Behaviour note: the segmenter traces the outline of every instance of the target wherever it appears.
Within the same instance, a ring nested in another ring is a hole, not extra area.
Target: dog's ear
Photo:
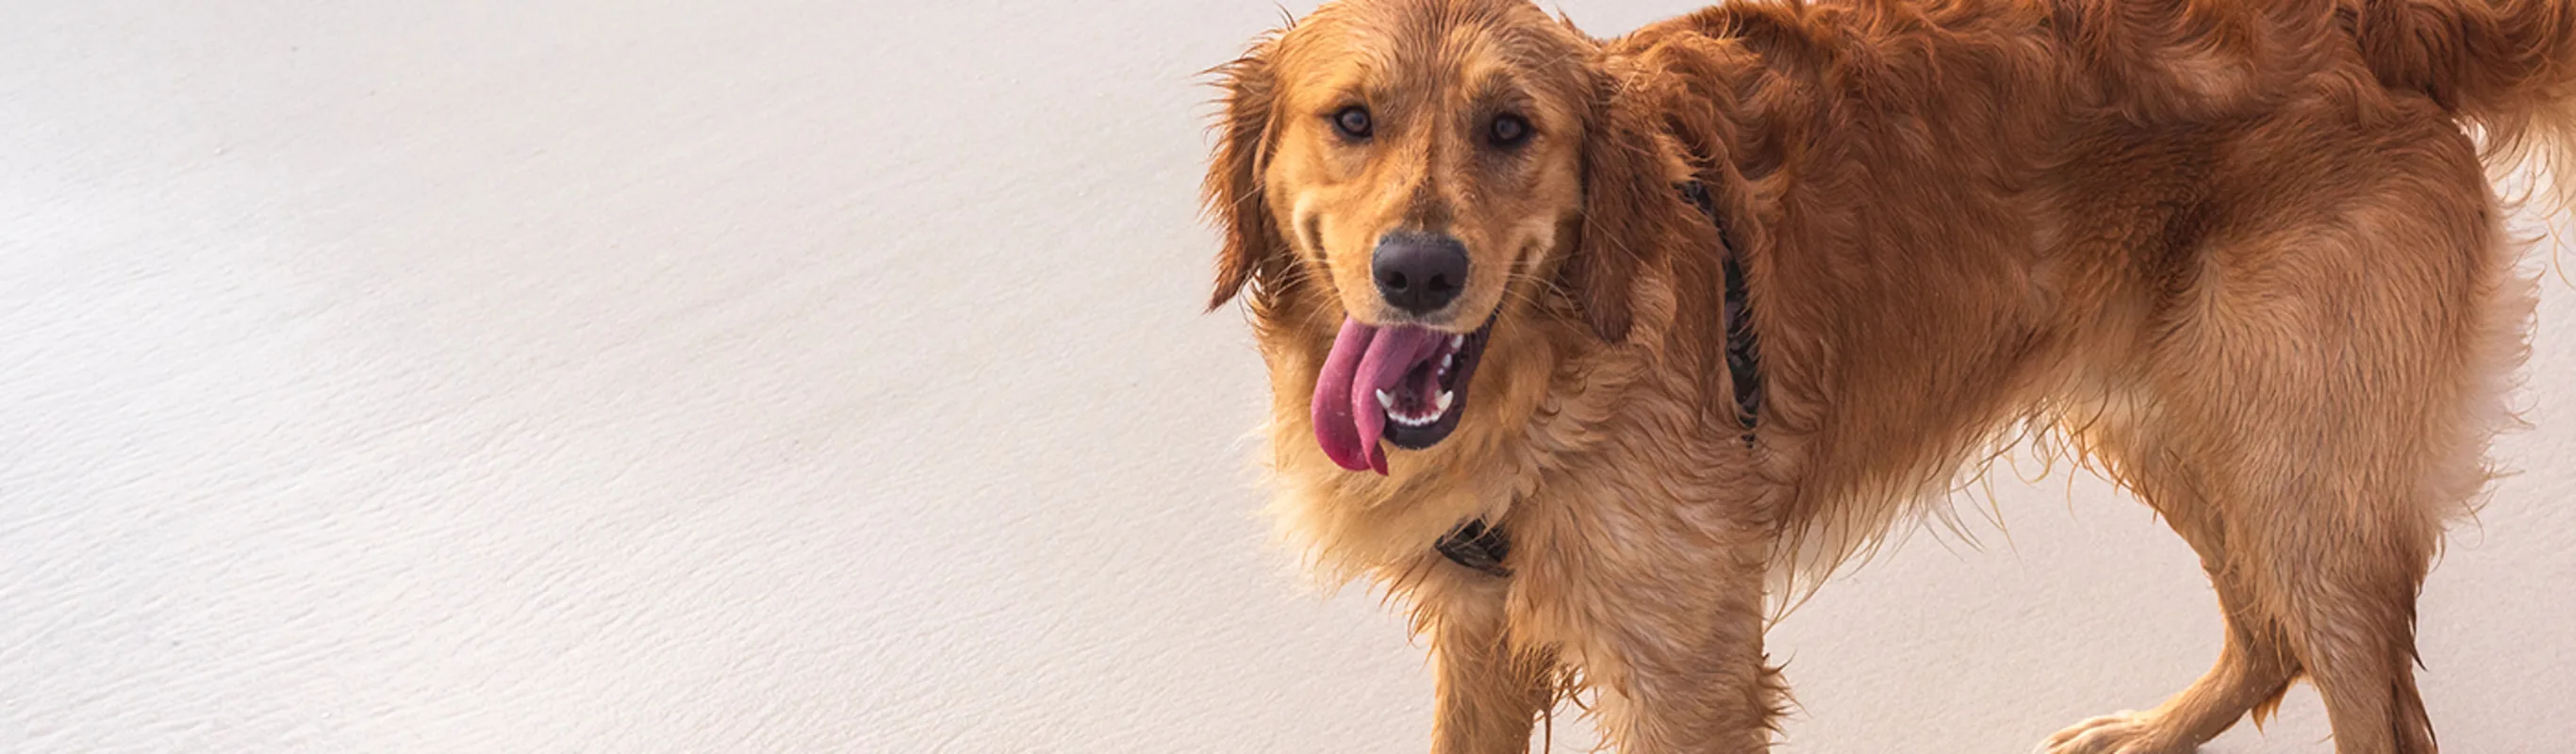
[[[1632,325],[1634,288],[1639,274],[1670,245],[1669,226],[1679,205],[1669,164],[1656,134],[1655,123],[1641,96],[1623,91],[1621,79],[1606,72],[1596,75],[1581,153],[1583,197],[1581,231],[1575,247],[1559,265],[1559,284],[1572,297],[1595,335],[1612,344],[1625,339]]]
[[[1270,154],[1277,80],[1270,63],[1275,36],[1259,43],[1244,56],[1210,70],[1218,79],[1223,110],[1215,130],[1216,143],[1203,186],[1203,201],[1207,215],[1221,227],[1224,238],[1215,271],[1214,287],[1207,309],[1217,309],[1259,278],[1264,283],[1276,279],[1284,254],[1262,186],[1262,173]]]

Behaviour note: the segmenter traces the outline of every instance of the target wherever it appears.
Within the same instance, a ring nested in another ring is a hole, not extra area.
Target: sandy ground
[[[1193,76],[1280,15],[1268,2],[818,3],[701,0],[636,6],[563,0],[329,3],[16,0],[0,26],[0,751],[22,752],[1399,752],[1423,750],[1430,698],[1422,653],[1363,589],[1321,597],[1267,541],[1247,461],[1265,387],[1239,315],[1198,313],[1214,235],[1194,217],[1208,93]],[[1995,480],[2004,534],[1920,536],[1835,586],[1774,634],[1804,707],[1787,729],[1793,752],[2014,752],[2081,716],[2156,703],[2215,657],[2219,620],[2187,549],[2131,500],[2065,474],[2033,484]],[[2550,281],[2525,406],[2537,427],[2498,446],[2525,474],[2502,482],[2480,521],[2461,530],[2423,597],[2424,687],[2446,743],[2463,752],[2563,751],[2576,736],[2576,509],[2576,392],[2576,287]],[[2241,728],[2215,752],[2325,751],[2321,708],[2302,689],[2267,735]],[[1563,9],[1597,30],[1623,29],[1684,5],[1566,1]],[[1571,718],[1558,726],[1560,750],[1588,739]]]

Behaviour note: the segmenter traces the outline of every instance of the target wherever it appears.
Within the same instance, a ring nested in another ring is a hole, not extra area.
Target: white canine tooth
[[[1451,407],[1454,399],[1454,391],[1447,391],[1443,390],[1437,397],[1435,404],[1436,405],[1435,416],[1443,414]]]
[[[1383,408],[1391,412],[1394,410],[1394,398],[1390,393],[1385,390],[1381,389],[1375,391],[1375,396]]]
[[[1450,370],[1454,365],[1455,357],[1454,353],[1449,355],[1444,355],[1440,369],[1444,373]]]
[[[1463,346],[1464,335],[1453,335],[1449,345],[1453,349],[1458,348]]]

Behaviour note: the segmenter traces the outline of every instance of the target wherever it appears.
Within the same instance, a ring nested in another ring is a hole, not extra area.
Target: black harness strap
[[[1719,230],[1719,246],[1723,276],[1723,303],[1726,334],[1725,353],[1738,420],[1748,430],[1743,438],[1749,448],[1754,439],[1751,431],[1757,424],[1763,397],[1758,344],[1748,316],[1749,309],[1747,284],[1740,257],[1724,239],[1724,225],[1704,184],[1694,181],[1681,185],[1680,190]]]
[[[1724,283],[1723,301],[1726,333],[1725,352],[1737,417],[1747,431],[1742,438],[1749,449],[1755,440],[1752,430],[1757,424],[1763,396],[1758,343],[1748,317],[1748,291],[1740,259],[1723,237],[1723,223],[1704,184],[1694,181],[1679,185],[1679,192],[1720,229],[1719,246]],[[1510,542],[1499,526],[1488,526],[1481,518],[1467,522],[1435,542],[1434,549],[1455,564],[1497,577],[1510,577],[1513,571],[1503,564],[1510,551]]]

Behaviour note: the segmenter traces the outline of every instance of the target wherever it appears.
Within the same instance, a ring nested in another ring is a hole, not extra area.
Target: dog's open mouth
[[[1467,388],[1494,324],[1490,318],[1480,329],[1463,335],[1410,325],[1372,326],[1347,318],[1319,375],[1311,411],[1318,440],[1328,456],[1345,469],[1388,472],[1380,439],[1406,449],[1429,448],[1449,435],[1464,412]]]

